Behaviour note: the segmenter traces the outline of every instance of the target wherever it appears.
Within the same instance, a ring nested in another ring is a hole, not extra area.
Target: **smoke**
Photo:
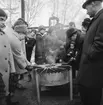
[[[63,46],[64,46],[65,40],[65,31],[61,30],[56,31],[55,29],[51,29],[53,30],[49,30],[47,34],[48,35],[45,35],[44,39],[45,51],[47,62],[47,63],[51,64],[55,63],[55,60],[58,53],[62,45]]]

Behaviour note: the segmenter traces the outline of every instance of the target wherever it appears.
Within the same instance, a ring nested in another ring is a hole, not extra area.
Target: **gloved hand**
[[[33,67],[34,66],[28,65],[27,65],[25,69],[28,71],[32,71]]]

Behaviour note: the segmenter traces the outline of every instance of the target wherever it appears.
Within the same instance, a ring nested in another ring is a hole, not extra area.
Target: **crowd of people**
[[[28,72],[28,77],[30,82],[32,78],[30,72],[33,68],[32,64],[38,65],[45,64],[65,63],[72,66],[73,76],[74,79],[76,79],[76,83],[78,87],[78,92],[80,93],[81,101],[84,105],[100,105],[101,100],[102,96],[103,78],[103,57],[102,59],[103,53],[103,28],[102,30],[103,22],[103,15],[102,0],[86,0],[82,6],[83,8],[87,10],[87,14],[91,17],[89,18],[85,18],[83,22],[82,23],[82,29],[78,29],[75,24],[74,22],[70,22],[68,28],[65,33],[66,34],[66,38],[65,42],[59,39],[56,35],[55,28],[51,27],[47,30],[44,26],[40,26],[39,25],[38,30],[36,30],[29,28],[28,24],[25,20],[21,18],[17,19],[17,20],[12,27],[5,25],[5,21],[6,21],[8,17],[4,10],[0,9],[0,105],[10,105],[8,97],[9,97],[14,94],[15,88],[21,89],[24,87],[20,83],[19,81],[23,79],[26,72],[27,74]],[[76,71],[78,71],[78,74],[76,74]]]

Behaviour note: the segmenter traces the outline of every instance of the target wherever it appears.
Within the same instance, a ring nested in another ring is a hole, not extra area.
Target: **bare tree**
[[[85,0],[79,0],[79,2],[76,0],[63,0],[61,3],[63,8],[62,8],[60,13],[62,13],[58,16],[63,18],[61,18],[61,22],[64,24],[66,24],[71,21],[74,21],[77,16],[78,16],[81,9],[82,9],[82,5],[84,1]],[[61,14],[62,14],[62,15],[61,16]]]
[[[47,5],[48,0],[45,1],[41,0],[26,0],[25,3],[25,9],[27,22],[31,25],[34,24],[34,21],[36,17],[40,14],[42,10],[45,5],[46,3]]]
[[[66,14],[68,6],[68,0],[65,0],[64,8],[63,15],[63,24],[65,24],[66,16]]]
[[[77,15],[81,15],[79,13],[82,8],[83,7],[81,7],[83,3],[86,0],[78,0],[80,1],[76,0],[25,0],[25,11],[26,17],[25,17],[27,22],[31,25],[29,26],[33,25],[36,19],[41,13],[44,6],[47,5],[50,10],[51,8],[51,16],[55,16],[59,18],[60,22],[63,24],[68,24],[68,22],[77,19],[75,18],[79,16]],[[1,8],[2,8],[7,11],[8,11],[10,19],[11,19],[12,22],[15,19],[12,17],[19,15],[20,17],[20,0],[0,0],[0,4]],[[19,12],[18,10],[19,8]]]
[[[19,14],[18,10],[19,6],[19,3],[16,2],[20,2],[16,0],[8,0],[10,1],[4,0],[0,0],[0,4],[2,5],[2,9],[6,10],[7,12],[8,10],[9,16],[9,20],[11,24],[12,22],[12,16],[16,14]],[[16,6],[15,4],[16,3]]]
[[[47,7],[51,8],[51,16],[55,16],[58,17],[59,13],[59,0],[49,0],[49,6]]]

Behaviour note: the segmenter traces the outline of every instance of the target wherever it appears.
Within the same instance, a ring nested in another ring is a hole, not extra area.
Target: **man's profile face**
[[[94,17],[95,13],[93,4],[91,3],[92,4],[88,4],[86,7],[87,13],[91,18]]]
[[[5,25],[6,17],[0,17],[0,29],[6,28],[5,27]]]

